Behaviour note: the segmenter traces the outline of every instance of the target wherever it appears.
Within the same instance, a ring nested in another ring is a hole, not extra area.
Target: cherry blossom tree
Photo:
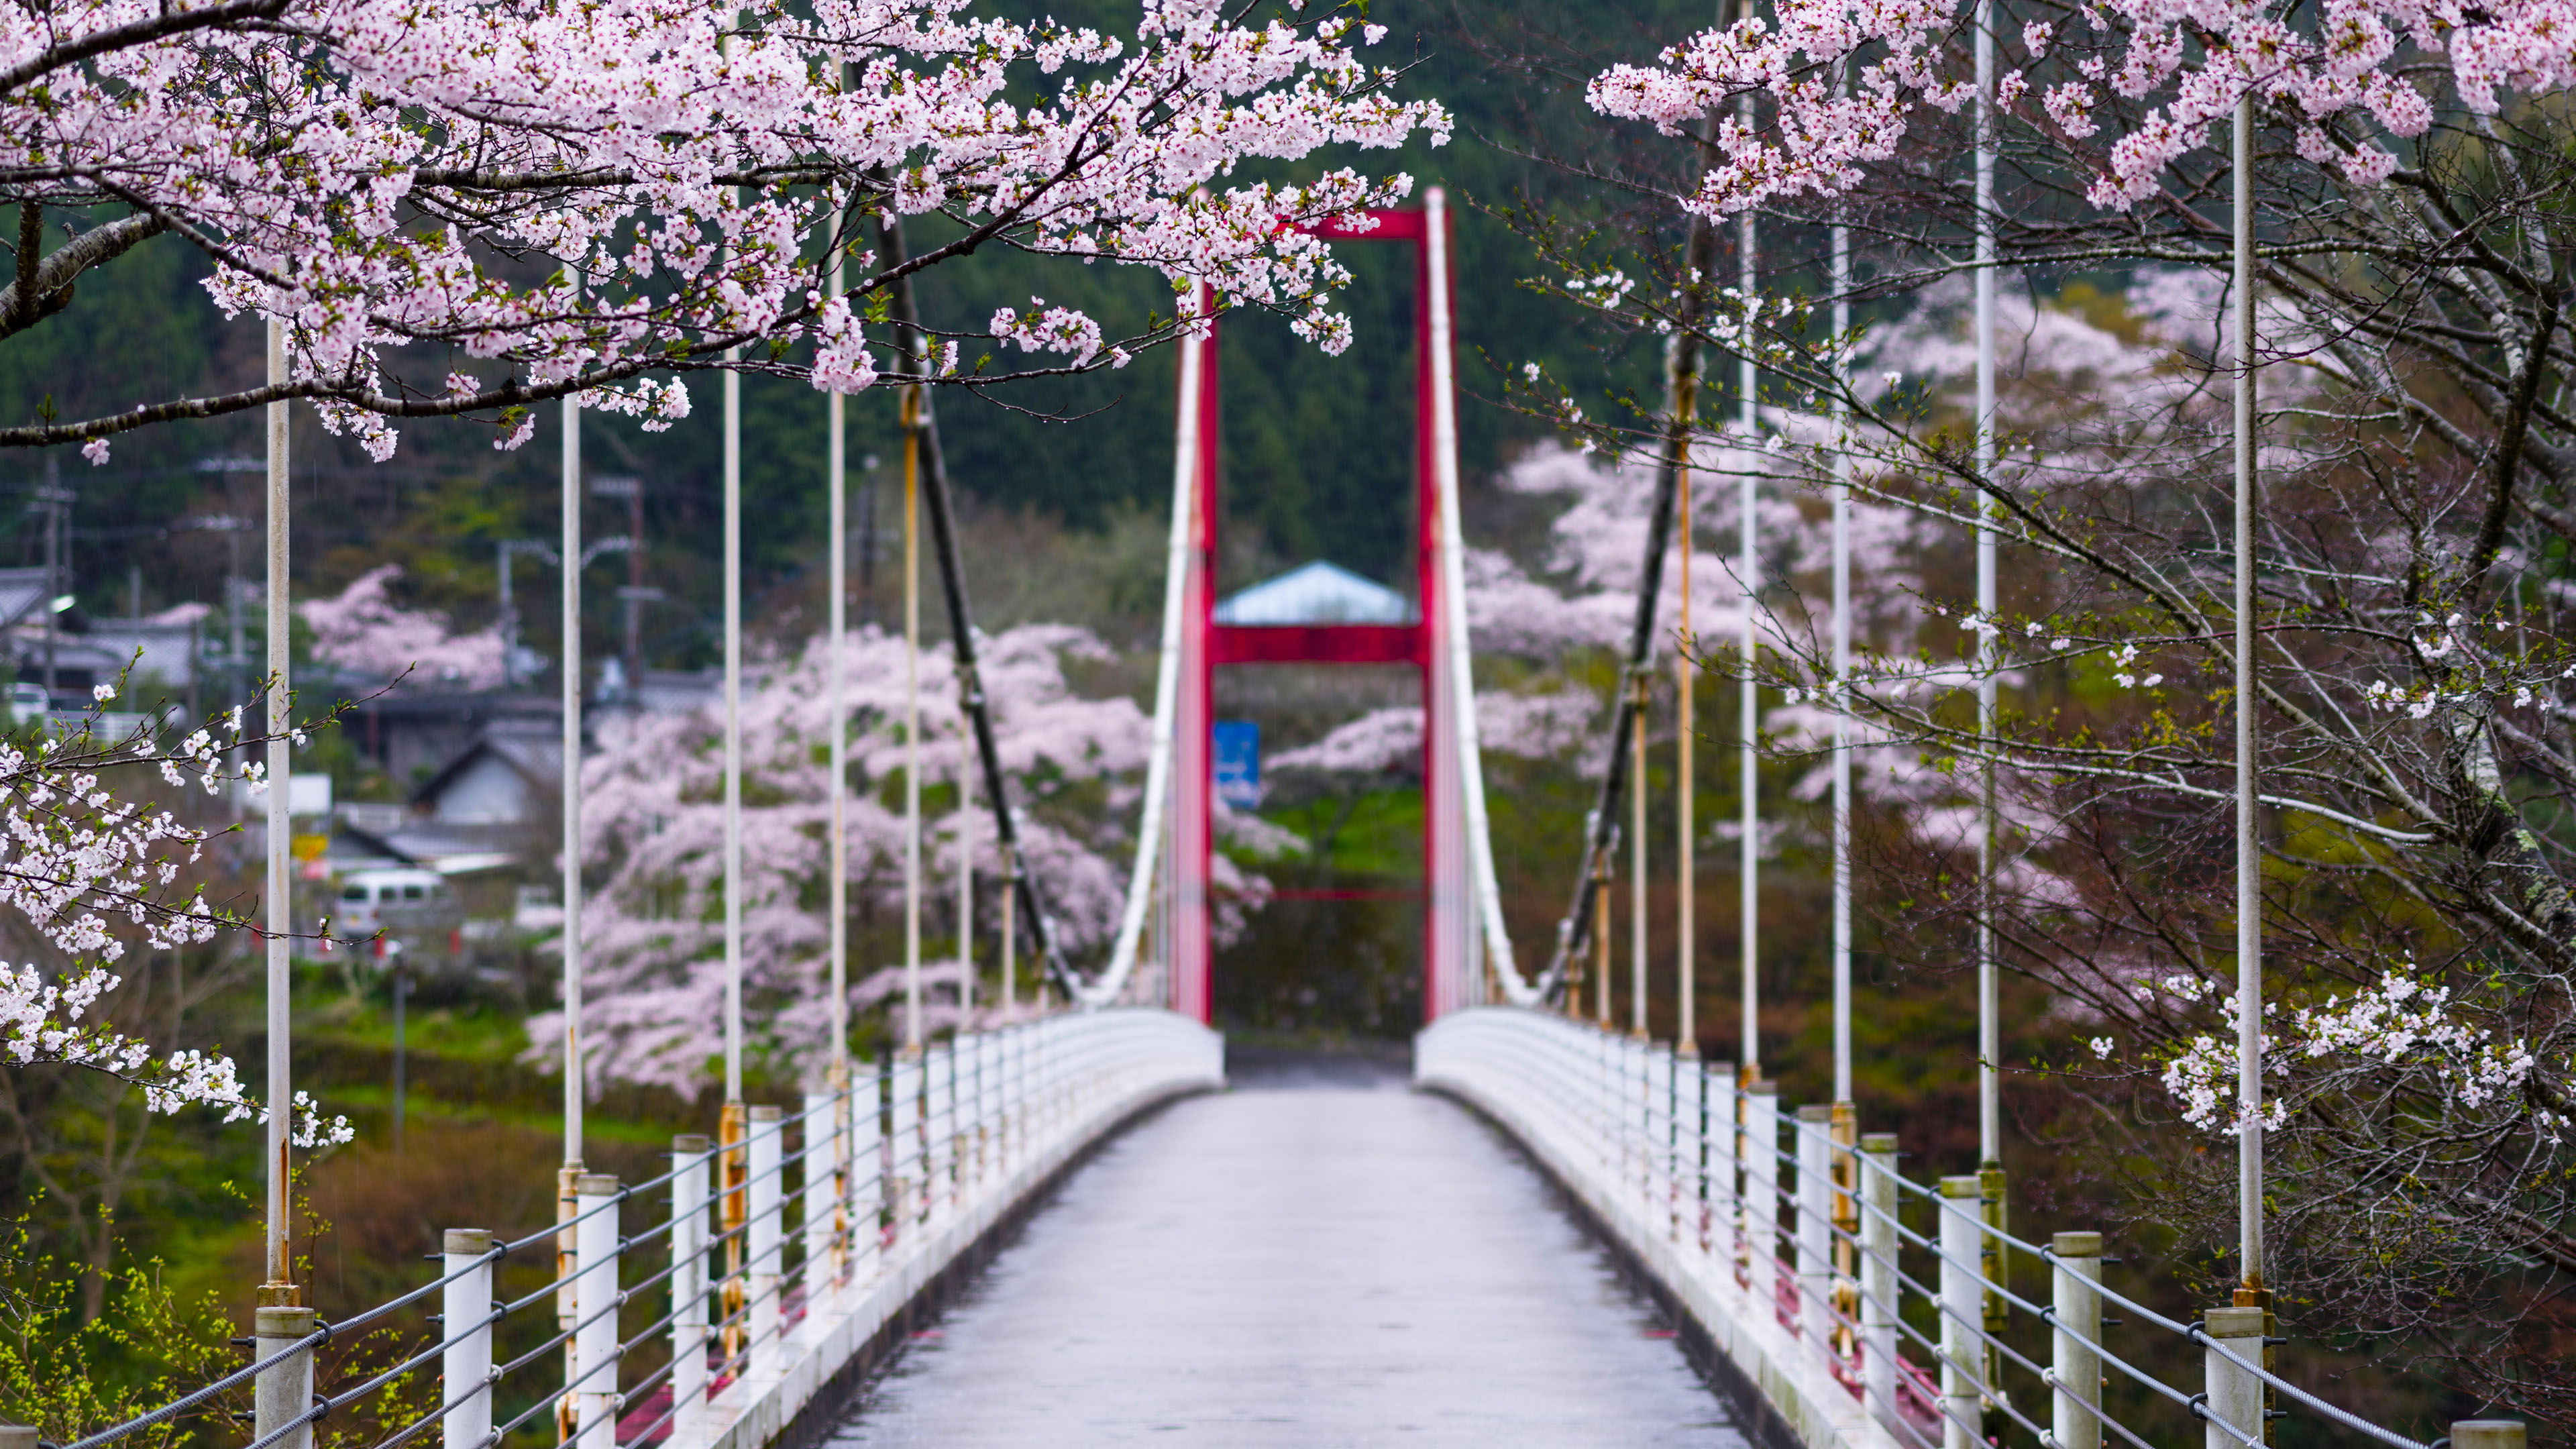
[[[383,564],[362,574],[334,597],[297,603],[296,612],[312,632],[311,654],[320,662],[382,684],[422,682],[469,690],[491,689],[505,682],[507,640],[499,624],[468,634],[457,634],[446,614],[433,610],[408,610],[391,601],[390,586],[403,572],[400,565]]]
[[[2434,1366],[2465,1391],[2549,1418],[2576,1410],[2576,1377],[2550,1348],[2575,1262],[2565,1125],[2576,1076],[2576,901],[2569,893],[2566,562],[2572,541],[2565,220],[2553,198],[2571,175],[2561,18],[2546,4],[2447,12],[2378,4],[2173,6],[1996,6],[1995,203],[1982,213],[1965,176],[1979,137],[1968,6],[1793,4],[1597,72],[1586,95],[1603,118],[1657,128],[1678,143],[1626,172],[1670,209],[1620,231],[1521,216],[1556,293],[1626,337],[1690,340],[1760,369],[1756,426],[1704,406],[1693,449],[1813,516],[1839,466],[1862,505],[1907,516],[1904,574],[1861,584],[1911,620],[1869,631],[1855,678],[1835,680],[1815,629],[1815,578],[1773,573],[1757,658],[1701,638],[1712,670],[1757,673],[1789,702],[1778,749],[1813,748],[1812,723],[1842,715],[1931,768],[1912,828],[1976,827],[1971,775],[1990,761],[2002,782],[1997,893],[1913,889],[1915,941],[1948,932],[1956,965],[1980,909],[2076,1038],[2039,1066],[2140,1114],[2113,1149],[2161,1166],[2134,1210],[2211,1244],[2231,1236],[2232,1197],[2207,1188],[2209,1133],[2267,1132],[2278,1287]],[[2259,366],[2258,711],[2267,857],[2268,1111],[2239,1112],[2214,1044],[2232,1039],[2231,740],[2230,384]],[[1605,456],[1640,452],[1660,406],[1533,369],[1522,395]],[[2000,260],[1994,461],[1979,454],[1968,301],[1973,236],[1987,230]],[[2230,117],[2251,103],[2257,288],[2230,294]],[[1673,233],[1696,217],[1731,250],[1748,211],[1762,239],[1757,285],[1737,288],[1737,255],[1700,274],[1678,264]],[[2004,544],[2004,607],[1981,615],[1960,560],[1982,516]],[[1834,335],[1821,256],[1832,224],[1854,239],[1853,332]],[[1992,734],[1964,706],[1990,640],[2006,707]],[[1909,880],[1933,888],[1959,857],[1934,854]],[[2253,354],[2229,341],[2250,312]]]
[[[1236,165],[1447,136],[1438,105],[1391,95],[1399,70],[1363,59],[1385,29],[1336,10],[1257,21],[1206,0],[1142,0],[1126,34],[985,14],[969,0],[828,0],[817,7],[626,0],[568,8],[522,0],[80,0],[17,14],[0,32],[0,200],[20,209],[14,278],[0,292],[0,338],[41,325],[138,245],[166,235],[207,258],[214,305],[286,326],[286,377],[205,397],[146,399],[115,413],[0,428],[0,446],[81,443],[96,463],[120,430],[304,397],[383,458],[403,417],[487,416],[510,447],[530,435],[533,402],[562,395],[663,428],[690,411],[686,373],[734,364],[846,393],[917,372],[888,352],[887,291],[898,280],[984,248],[1146,267],[1291,316],[1301,334],[1337,350],[1350,335],[1330,296],[1349,279],[1326,244],[1298,228],[1402,197],[1410,179],[1313,168],[1303,182],[1219,185]],[[1101,319],[1036,298],[937,342],[934,380],[978,389],[1012,376],[1120,366],[1182,325],[1171,315]],[[941,241],[900,259],[870,250],[868,217],[941,217]],[[832,289],[831,257],[846,259],[846,287]]]
[[[606,724],[602,749],[585,764],[585,856],[596,868],[583,928],[589,1080],[645,1082],[694,1094],[720,1044],[723,965],[721,722],[705,710]],[[981,677],[1023,831],[1019,866],[1042,879],[1060,949],[1077,954],[1104,947],[1116,930],[1148,746],[1149,720],[1130,698],[1077,692],[1066,668],[1110,657],[1100,640],[1073,626],[1030,623],[981,641]],[[815,641],[794,657],[774,659],[744,701],[744,967],[749,1045],[783,1073],[821,1062],[828,1046],[828,918],[824,915],[831,812],[826,642]],[[846,639],[844,663],[852,771],[845,808],[852,908],[851,1007],[865,1031],[869,1013],[901,1011],[904,641],[868,626]],[[992,1021],[995,918],[978,920],[978,964],[988,980],[966,1012],[955,950],[956,774],[962,759],[953,665],[946,654],[924,654],[920,674],[925,795],[926,937],[938,954],[924,964],[926,1031]],[[1232,938],[1266,896],[1267,884],[1220,853],[1215,870],[1220,938]],[[559,1014],[531,1019],[530,1040],[541,1055],[561,1039]],[[973,831],[984,881],[999,873],[989,819]],[[1256,846],[1279,844],[1257,821],[1222,818]]]

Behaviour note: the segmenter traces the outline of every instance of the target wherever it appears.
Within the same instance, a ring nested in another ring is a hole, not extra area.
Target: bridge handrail
[[[2161,1328],[2220,1355],[2271,1388],[2352,1429],[2398,1449],[2431,1449],[2430,1445],[2363,1419],[2245,1358],[2196,1324],[2178,1322],[2096,1281],[2089,1290]],[[1889,1173],[1899,1189],[1927,1198],[1938,1212],[1961,1216],[1974,1224],[1980,1233],[2055,1266],[2059,1259],[2054,1247],[2026,1240],[1964,1212],[1924,1186]],[[2015,1295],[2007,1287],[1989,1282],[1989,1289],[2030,1314],[2046,1319],[2053,1311]],[[1894,1231],[1948,1262],[1935,1242],[1893,1220]],[[1832,1146],[1831,1138],[1809,1123],[1786,1117],[1786,1124],[1794,1135],[1815,1136]],[[1828,1225],[1838,1239],[1852,1236],[1840,1224]],[[2097,1353],[2127,1370],[2129,1366],[2097,1346]],[[1876,1215],[1881,1210],[1862,1203],[1861,1212]],[[1777,1156],[1791,1156],[1774,1148]]]
[[[262,1338],[252,1363],[61,1449],[102,1449],[255,1381],[263,1411],[245,1449],[307,1449],[312,1425],[439,1362],[441,1389],[370,1448],[395,1449],[438,1426],[446,1449],[489,1449],[549,1410],[566,1417],[565,1442],[592,1449],[662,1438],[663,1449],[695,1449],[745,1417],[755,1398],[811,1392],[841,1365],[791,1373],[786,1354],[856,1353],[954,1253],[1081,1146],[1149,1100],[1222,1081],[1221,1041],[1197,1023],[1157,1010],[1065,1013],[946,1040],[788,1109],[751,1109],[735,1140],[674,1151],[671,1170],[631,1186],[586,1176],[576,1210],[534,1233],[443,1257],[432,1280],[284,1343]],[[447,1295],[449,1314],[435,1340],[407,1346],[392,1364],[324,1394],[312,1391],[316,1349],[418,1305],[435,1292]],[[509,1254],[553,1241],[561,1252],[551,1280],[506,1302],[493,1295],[491,1275]],[[491,1422],[497,1389],[564,1349],[564,1381],[500,1424]],[[558,1305],[551,1333],[508,1361],[493,1362],[496,1332],[552,1297]],[[669,1190],[671,1213],[627,1236],[617,1220],[625,1208],[658,1189]],[[668,1334],[674,1351],[664,1364],[628,1384],[619,1371],[637,1349]],[[668,1308],[630,1337],[618,1334],[621,1312],[648,1295],[668,1292]],[[622,1422],[630,1406],[659,1404],[670,1401],[647,1423]],[[793,1405],[754,1417],[776,1430],[793,1418]],[[802,1129],[796,1151],[785,1150],[790,1126]],[[626,1268],[654,1255],[628,1283]]]
[[[2090,1394],[2066,1386],[2109,1367],[2199,1421],[2213,1444],[2259,1449],[2265,1442],[2263,1391],[2391,1449],[2429,1449],[2423,1442],[2354,1413],[2286,1380],[2263,1363],[2261,1329],[2223,1337],[2167,1316],[2100,1282],[2098,1261],[2019,1237],[1986,1219],[1972,1181],[1942,1189],[1905,1178],[1885,1152],[1864,1148],[1850,1125],[1800,1119],[1771,1095],[1661,1047],[1549,1013],[1494,1006],[1449,1014],[1417,1040],[1417,1081],[1461,1095],[1493,1112],[1646,1258],[1701,1286],[1733,1292],[1774,1360],[1795,1362],[1807,1388],[1791,1393],[1776,1374],[1757,1375],[1766,1390],[1807,1397],[1780,1407],[1793,1424],[1846,1403],[1928,1448],[1945,1418],[1983,1437],[1962,1406],[1996,1410],[2059,1449],[2094,1449],[2104,1426],[2138,1449],[2167,1436],[2123,1423]],[[2203,1385],[2180,1384],[2109,1349],[2099,1322],[2106,1302],[2204,1350]],[[1985,1242],[2048,1263],[2060,1303],[2042,1303],[1987,1272]],[[2042,1425],[2003,1388],[2006,1369],[2038,1377],[2056,1408],[2056,1428]],[[1914,1390],[1924,1408],[1904,1406],[1902,1341],[1931,1352],[1942,1386]],[[2005,1340],[2000,1326],[2016,1314],[2048,1327],[2056,1349],[2048,1365]],[[1906,1194],[1930,1201],[1937,1232],[1902,1221]],[[1939,1337],[1905,1320],[1908,1301],[1929,1305]],[[1938,1267],[1930,1283],[1904,1269],[1909,1252]]]

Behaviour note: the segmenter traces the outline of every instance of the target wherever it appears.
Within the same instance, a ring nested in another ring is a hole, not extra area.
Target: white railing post
[[[571,1409],[577,1449],[614,1449],[618,1406],[619,1332],[619,1179],[608,1174],[584,1173],[577,1179],[577,1254],[575,1359],[578,1375]]]
[[[2052,1278],[2052,1352],[2050,1378],[2052,1386],[2052,1433],[2058,1449],[2099,1449],[2102,1436],[2098,1412],[2102,1386],[2099,1347],[2102,1317],[2100,1291],[2102,1234],[2082,1231],[2056,1233],[2051,1238]]]
[[[672,1374],[673,1412],[671,1436],[664,1449],[684,1449],[693,1441],[704,1402],[707,1373],[706,1352],[709,1333],[706,1270],[707,1243],[706,1218],[709,1205],[711,1138],[698,1134],[679,1134],[672,1139],[674,1170],[671,1182],[671,1238]]]
[[[1028,1149],[1033,1154],[1052,1147],[1054,1128],[1050,1104],[1052,1091],[1055,1044],[1062,1030],[1062,1016],[1050,1016],[1031,1026],[1027,1048],[1026,1081],[1026,1110]]]
[[[1830,1136],[1834,1108],[1829,1104],[1801,1105],[1796,1112],[1797,1191],[1796,1262],[1802,1329],[1811,1350],[1821,1358],[1830,1358],[1833,1342],[1832,1144]]]
[[[1583,1097],[1585,1108],[1585,1139],[1605,1180],[1610,1175],[1615,1149],[1615,1109],[1616,1093],[1609,1064],[1613,1043],[1606,1033],[1593,1028],[1587,1022],[1584,1040],[1587,1081]]]
[[[1777,1322],[1779,1274],[1778,1205],[1781,1182],[1777,1083],[1759,1080],[1748,1085],[1745,1092],[1745,1140],[1743,1152],[1748,1289],[1757,1323],[1768,1325]]]
[[[1056,1124],[1054,1107],[1056,1084],[1056,1063],[1058,1044],[1064,1029],[1064,1016],[1045,1018],[1033,1035],[1030,1047],[1030,1111],[1033,1128],[1032,1147],[1051,1148],[1055,1138]]]
[[[971,1037],[952,1037],[947,1049],[948,1147],[945,1181],[951,1211],[961,1209],[965,1199],[972,1158],[972,1102],[968,1063],[971,1050]]]
[[[1868,1406],[1881,1415],[1899,1415],[1897,1360],[1897,1223],[1898,1202],[1897,1171],[1898,1142],[1895,1134],[1875,1133],[1861,1137],[1860,1174],[1863,1204],[1860,1229],[1862,1251],[1860,1307],[1864,1395]]]
[[[839,1094],[832,1113],[833,1153],[833,1230],[835,1234],[831,1267],[835,1294],[846,1291],[854,1281],[860,1253],[861,1230],[855,1208],[862,1159],[859,1155],[862,1140],[857,1121],[862,1102],[874,1102],[873,1075],[866,1078],[863,1086],[861,1074],[845,1063],[839,1078]]]
[[[781,1371],[781,1273],[783,1252],[782,1113],[776,1105],[754,1105],[749,1108],[748,1161],[748,1377],[763,1380]]]
[[[1629,1178],[1641,1206],[1641,1216],[1653,1208],[1653,1123],[1655,1106],[1652,1077],[1652,1045],[1641,1035],[1624,1039],[1628,1102]]]
[[[1050,1143],[1060,1140],[1069,1117],[1070,1081],[1069,1063],[1072,1049],[1082,1028],[1084,1018],[1059,1018],[1058,1030],[1047,1043],[1048,1083],[1047,1095]]]
[[[980,1035],[961,1032],[952,1043],[952,1071],[956,1079],[952,1095],[957,1105],[954,1130],[955,1164],[952,1175],[960,1202],[971,1200],[980,1174],[980,1130],[981,1120]]]
[[[1694,1057],[1683,1071],[1683,1210],[1689,1224],[1687,1240],[1702,1261],[1710,1252],[1710,1097],[1708,1069]]]
[[[1017,1027],[1018,1043],[1015,1049],[1014,1088],[1016,1106],[1014,1138],[1016,1159],[1023,1162],[1029,1159],[1043,1132],[1043,1122],[1039,1112],[1043,1081],[1040,1072],[1042,1044],[1049,1028],[1044,1018]]]
[[[886,1229],[891,1174],[886,1155],[888,1144],[885,1121],[891,1077],[889,1064],[879,1063],[855,1085],[852,1105],[851,1244],[853,1284],[870,1282],[880,1269]]]
[[[2265,1436],[2263,1382],[2224,1357],[2215,1345],[2204,1350],[2206,1404],[2211,1417],[2205,1422],[2205,1442],[2209,1449],[2244,1449],[2245,1441],[2237,1431],[2261,1441]],[[2240,1307],[2232,1305],[2210,1308],[2203,1317],[2208,1339],[2250,1363],[2262,1363],[2266,1311],[2258,1306]]]
[[[270,1440],[268,1449],[312,1449],[311,1413],[314,1382],[314,1360],[311,1346],[288,1352],[314,1332],[317,1311],[309,1307],[263,1306],[254,1309],[254,1353],[258,1361],[285,1355],[255,1375],[254,1422],[256,1438]]]
[[[803,1094],[802,1234],[805,1254],[801,1274],[804,1309],[812,1315],[834,1300],[838,1279],[834,1267],[839,1224],[835,1201],[841,1140],[838,1128],[847,1095],[827,1090]]]
[[[1714,1262],[1723,1266],[1723,1276],[1731,1279],[1742,1264],[1743,1200],[1740,1157],[1743,1103],[1738,1068],[1734,1062],[1716,1062],[1707,1065],[1710,1223],[1707,1230],[1708,1250]]]
[[[1653,1144],[1658,1210],[1665,1222],[1667,1239],[1679,1238],[1679,1079],[1677,1047],[1667,1047],[1654,1054],[1655,1084],[1658,1124]]]
[[[892,1064],[890,1137],[886,1147],[890,1220],[885,1234],[888,1247],[910,1240],[919,1198],[921,1126],[920,1119],[923,1064],[921,1057],[907,1053]]]
[[[441,1422],[443,1449],[481,1449],[492,1424],[492,1327],[489,1321],[494,1301],[491,1264],[492,1232],[481,1229],[449,1229],[444,1232],[442,1324],[446,1341],[440,1362],[447,1414]]]
[[[1943,1414],[1947,1449],[1980,1449],[1981,1399],[1980,1370],[1987,1356],[1975,1330],[1982,1324],[1984,1285],[1978,1270],[1982,1240],[1982,1180],[1974,1175],[1940,1178],[1940,1216],[1937,1239],[1942,1257],[1939,1276],[1940,1289]]]
[[[1006,1024],[997,1035],[997,1086],[1000,1103],[996,1160],[998,1170],[1005,1176],[1015,1170],[1020,1155],[1022,1126],[1020,1118],[1024,1091],[1023,1065],[1026,1030],[1023,1025]]]
[[[1656,1176],[1660,1158],[1658,1120],[1661,1100],[1656,1073],[1658,1053],[1650,1041],[1640,1035],[1630,1041],[1636,1073],[1632,1114],[1637,1126],[1637,1150],[1632,1172],[1640,1205],[1640,1219],[1650,1219],[1658,1198]]]
[[[937,1044],[928,1049],[925,1059],[928,1070],[924,1115],[926,1136],[925,1157],[925,1222],[944,1214],[949,1204],[955,1120],[954,1081],[955,1048],[951,1042]]]
[[[973,1086],[975,1136],[972,1175],[979,1191],[991,1168],[991,1157],[995,1136],[993,1125],[992,1039],[989,1033],[979,1032],[971,1040],[971,1078]]]

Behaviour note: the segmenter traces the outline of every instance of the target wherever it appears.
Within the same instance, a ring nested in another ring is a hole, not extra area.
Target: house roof
[[[1215,611],[1215,623],[1234,625],[1301,625],[1346,623],[1397,624],[1415,622],[1413,604],[1397,592],[1329,562],[1319,560],[1243,590],[1219,602]]]
[[[41,566],[31,567],[0,568],[0,626],[15,624],[33,614],[46,599],[48,571]]]
[[[476,738],[414,792],[413,803],[418,807],[434,807],[443,792],[485,757],[493,758],[523,777],[531,786],[558,786],[563,776],[562,726],[559,720],[506,718],[488,721]]]

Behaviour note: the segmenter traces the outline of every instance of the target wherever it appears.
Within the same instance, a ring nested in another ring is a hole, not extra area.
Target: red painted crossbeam
[[[1213,664],[1293,663],[1361,664],[1366,663],[1428,663],[1428,649],[1423,628],[1417,625],[1216,625],[1213,629]]]
[[[1421,240],[1426,234],[1425,212],[1418,209],[1371,209],[1367,213],[1378,225],[1364,232],[1329,222],[1299,229],[1327,240]]]

